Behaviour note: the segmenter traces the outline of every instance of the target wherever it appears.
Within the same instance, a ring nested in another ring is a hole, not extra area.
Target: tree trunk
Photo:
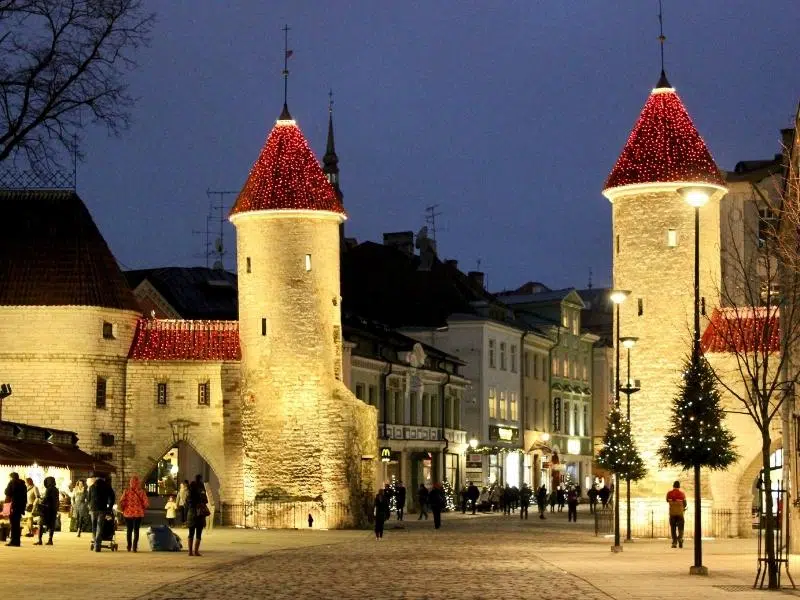
[[[766,566],[768,577],[768,589],[778,589],[778,565],[775,552],[775,520],[773,517],[773,503],[770,465],[771,447],[771,438],[767,428],[762,434],[762,453],[763,475],[763,486],[761,491],[764,495],[765,508],[764,513],[765,528]]]

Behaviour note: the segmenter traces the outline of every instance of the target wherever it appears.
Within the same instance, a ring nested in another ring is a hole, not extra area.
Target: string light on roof
[[[293,119],[283,119],[277,121],[252,169],[244,186],[231,212],[232,215],[248,211],[271,210],[314,210],[335,212],[344,215],[344,210],[333,187],[327,179],[301,131]]]
[[[674,89],[670,87],[657,87],[649,97],[605,185],[605,189],[637,184],[680,182],[699,182],[724,186],[720,173],[709,151]]]
[[[202,360],[237,361],[241,359],[241,354],[238,321],[220,321],[140,319],[137,325],[133,343],[129,355],[130,360]]]

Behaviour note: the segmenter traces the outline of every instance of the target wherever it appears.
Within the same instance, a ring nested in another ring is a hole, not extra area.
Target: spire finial
[[[666,39],[663,32],[663,19],[662,0],[659,0],[659,12],[658,16],[660,33],[658,38],[660,43],[661,71],[663,75],[665,73],[664,64],[664,43]]]
[[[284,33],[285,42],[284,47],[284,68],[282,72],[284,79],[284,104],[282,113],[280,119],[292,119],[288,110],[288,78],[289,74],[288,65],[288,60],[294,52],[288,48],[288,33],[290,29],[287,23],[282,30]]]
[[[331,114],[332,116],[334,100],[333,99],[333,92],[331,88],[329,91],[329,114]]]

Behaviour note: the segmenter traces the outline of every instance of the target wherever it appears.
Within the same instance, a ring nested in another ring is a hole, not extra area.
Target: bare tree
[[[114,135],[128,126],[133,99],[127,88],[125,74],[136,66],[132,54],[147,41],[155,16],[143,8],[143,0],[0,0],[0,162],[24,157],[31,168],[39,169],[58,164],[59,153],[76,151],[76,137],[83,126],[83,119],[104,124]]]
[[[766,565],[769,589],[778,588],[780,566],[776,554],[773,492],[776,488],[770,471],[773,440],[781,431],[782,410],[793,400],[794,387],[800,379],[800,365],[792,360],[792,351],[800,348],[800,249],[798,242],[800,215],[796,170],[789,168],[794,152],[789,148],[784,154],[784,167],[766,188],[751,183],[752,197],[729,223],[723,223],[723,238],[727,227],[727,242],[723,246],[724,279],[719,286],[722,305],[711,318],[706,350],[727,353],[728,357],[715,367],[715,375],[723,388],[736,399],[753,421],[761,436],[761,459],[763,470],[761,485],[765,505],[764,510]]]

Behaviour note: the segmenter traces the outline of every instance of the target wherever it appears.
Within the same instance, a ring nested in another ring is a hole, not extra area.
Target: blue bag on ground
[[[167,525],[150,527],[147,533],[147,536],[151,551],[179,551],[183,548],[180,539]]]

